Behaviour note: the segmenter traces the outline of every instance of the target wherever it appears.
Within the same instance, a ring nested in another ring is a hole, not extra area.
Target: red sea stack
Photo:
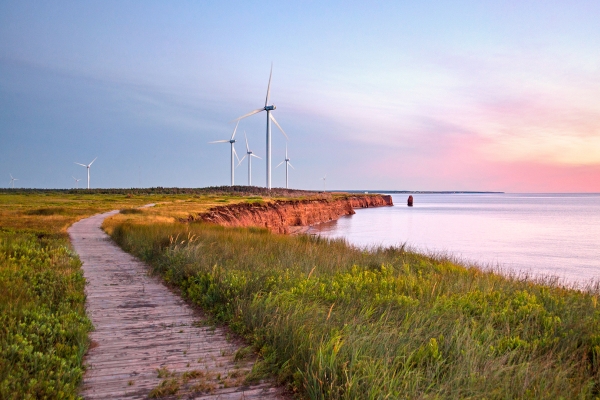
[[[413,196],[411,195],[409,195],[407,203],[408,206],[411,207],[413,206]]]

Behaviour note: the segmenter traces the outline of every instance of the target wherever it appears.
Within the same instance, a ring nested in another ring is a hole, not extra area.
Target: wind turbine
[[[268,105],[270,96],[270,87],[272,75],[272,64],[271,69],[265,103],[265,107],[257,109],[253,111],[234,120],[234,121],[238,121],[245,118],[263,111],[267,112],[266,142],[266,185],[268,189],[271,189],[271,120],[275,124],[287,139],[288,139],[287,135],[275,119],[271,112],[276,109],[275,105]]]
[[[251,161],[252,157],[255,157],[260,159],[262,158],[254,154],[253,153],[249,148],[246,132],[244,131],[245,138],[247,151],[245,156],[239,160],[238,167],[247,156],[248,158],[248,186],[251,186]]]
[[[9,185],[12,185],[13,190],[14,188],[14,181],[18,180],[18,179],[13,177],[12,174],[9,174],[11,178]]]
[[[285,161],[286,165],[286,190],[288,187],[288,166],[293,167],[291,168],[296,169],[291,165],[290,160],[288,157],[287,145],[286,143],[286,148],[285,159],[281,163],[276,166],[276,168],[283,164]]]
[[[78,179],[73,176],[72,176],[75,181],[76,185],[76,188],[78,188],[78,182],[82,179]]]
[[[96,157],[93,161],[88,164],[87,165],[75,162],[75,164],[80,165],[87,168],[87,189],[90,189],[90,168],[93,163],[98,158]]]
[[[321,179],[323,180],[324,184],[324,193],[326,190],[326,175],[322,178]]]
[[[234,155],[239,161],[239,158],[235,150],[234,145],[236,141],[234,138],[239,124],[238,120],[230,140],[221,140],[210,142],[208,142],[212,144],[217,143],[230,143],[231,145],[231,186],[234,186],[234,170],[235,166],[234,161]]]

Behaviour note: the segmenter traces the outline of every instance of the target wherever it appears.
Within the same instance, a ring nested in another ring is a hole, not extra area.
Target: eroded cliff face
[[[225,226],[247,227],[251,226],[264,227],[276,233],[288,233],[297,231],[299,227],[304,227],[337,219],[342,216],[355,214],[354,208],[361,208],[385,206],[393,205],[391,195],[368,195],[350,196],[334,199],[317,199],[276,201],[269,203],[241,203],[232,205],[215,207],[208,211],[197,216],[190,216],[189,221],[200,220]]]

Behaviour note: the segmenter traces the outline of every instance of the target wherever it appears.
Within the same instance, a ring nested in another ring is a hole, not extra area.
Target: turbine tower
[[[285,159],[281,163],[276,166],[276,168],[283,164],[285,161],[286,165],[286,189],[288,189],[288,166],[293,167],[291,168],[295,169],[292,164],[291,166],[290,160],[288,157],[287,145],[286,143],[286,148]]]
[[[252,157],[255,157],[260,159],[262,158],[254,154],[253,153],[249,148],[246,132],[244,131],[245,138],[247,151],[246,155],[239,160],[238,167],[247,156],[248,158],[248,186],[251,186],[251,161]]]
[[[287,134],[283,130],[274,117],[270,112],[276,109],[275,105],[269,105],[270,91],[270,87],[272,75],[272,64],[271,69],[267,91],[265,105],[263,108],[260,108],[253,111],[234,120],[234,121],[238,121],[245,118],[263,111],[267,112],[266,141],[266,187],[271,190],[271,120],[275,124],[288,140]]]
[[[324,193],[326,190],[326,175],[322,178],[321,179],[323,180],[324,184]]]
[[[72,176],[75,181],[76,185],[76,188],[78,188],[78,182],[82,179],[78,179],[73,176]]]
[[[96,157],[93,161],[88,164],[87,165],[75,162],[75,164],[80,165],[87,168],[87,189],[90,189],[90,168],[93,163],[98,158]]]
[[[12,174],[9,174],[11,178],[9,185],[11,185],[14,190],[14,182],[19,179],[13,177]]]
[[[234,170],[235,166],[234,161],[234,155],[239,161],[239,157],[238,157],[234,147],[234,143],[237,141],[234,138],[239,124],[238,120],[230,140],[221,140],[210,142],[208,142],[212,144],[217,143],[230,143],[231,145],[231,186],[234,186]]]

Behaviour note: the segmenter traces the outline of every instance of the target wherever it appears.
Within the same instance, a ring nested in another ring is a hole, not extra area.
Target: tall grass
[[[65,229],[77,220],[96,213],[120,207],[131,207],[153,202],[191,199],[189,195],[184,196],[139,194],[129,192],[102,194],[91,194],[82,190],[71,193],[64,191],[44,191],[0,190],[0,399],[55,398],[76,398],[83,371],[82,358],[88,346],[87,333],[92,327],[85,314],[84,280],[79,259],[71,249]],[[194,197],[198,202],[207,200]]]
[[[80,190],[0,190],[0,399],[45,398],[76,398],[83,371],[82,358],[88,346],[87,333],[92,327],[85,315],[84,280],[77,255],[70,248],[66,229],[75,221],[100,212],[120,208],[125,210],[120,217],[160,220],[173,220],[178,217],[187,217],[191,209],[200,212],[216,204],[241,201],[245,198],[255,198],[262,189],[235,187],[227,188],[182,189],[175,188]],[[311,193],[280,190],[275,195],[307,196]],[[158,203],[157,207],[141,211],[133,208],[149,203]]]
[[[272,373],[304,397],[314,399],[449,398],[593,398],[599,395],[600,319],[596,294],[562,288],[549,281],[545,284],[464,267],[447,258],[420,255],[402,248],[382,247],[366,251],[348,246],[344,241],[302,236],[296,237],[273,235],[261,229],[234,229],[195,223],[191,224],[119,225],[112,232],[112,236],[122,247],[147,261],[167,281],[180,287],[184,295],[249,339],[262,358],[254,373]]]

